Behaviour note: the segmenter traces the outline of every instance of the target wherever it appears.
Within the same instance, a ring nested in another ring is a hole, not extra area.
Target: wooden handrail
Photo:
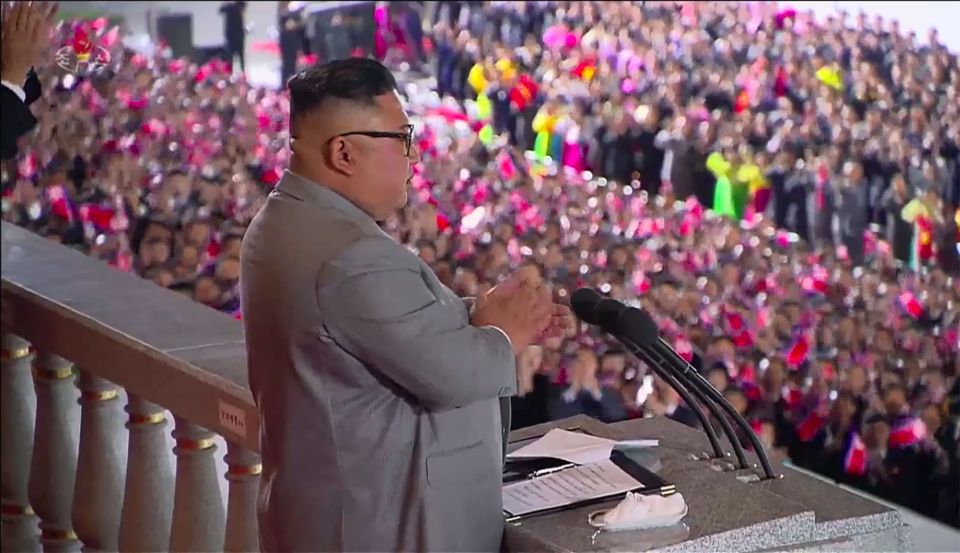
[[[19,335],[38,348],[58,354],[95,375],[125,388],[128,392],[148,400],[251,451],[259,453],[259,417],[247,384],[246,355],[241,324],[230,316],[197,303],[183,296],[125,272],[3,221],[0,266],[4,309],[12,309],[16,316],[3,318],[12,326],[4,330]]]

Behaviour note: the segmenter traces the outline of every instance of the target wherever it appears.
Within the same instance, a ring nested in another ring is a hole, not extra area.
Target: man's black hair
[[[541,263],[531,258],[527,258],[521,263],[521,267],[527,266],[534,267],[538,274],[542,278],[546,278],[546,270],[545,266]]]
[[[242,231],[240,232],[234,230],[230,232],[222,239],[221,244],[223,247],[228,243],[226,242],[237,240],[242,242],[244,235]]]
[[[325,101],[332,98],[351,101],[367,105],[373,105],[376,97],[386,94],[397,89],[397,83],[391,72],[382,64],[376,60],[365,58],[348,58],[326,62],[302,71],[291,78],[287,85],[290,92],[291,112],[291,122],[317,108]]]
[[[885,397],[890,393],[894,391],[900,391],[906,396],[907,392],[906,387],[900,382],[895,381],[890,383],[886,385],[882,391],[882,395]]]
[[[707,370],[704,376],[708,377],[715,372],[721,372],[729,381],[729,373],[726,366],[723,362],[717,361],[712,364]]]
[[[736,384],[728,384],[722,392],[725,395],[729,393],[735,393],[740,395],[746,399],[747,397],[745,392],[742,387]]]
[[[627,352],[625,348],[618,344],[613,344],[606,349],[601,355],[601,359],[608,357],[621,356],[626,356]]]

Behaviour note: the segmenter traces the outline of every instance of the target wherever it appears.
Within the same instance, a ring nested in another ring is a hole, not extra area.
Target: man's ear
[[[294,136],[291,136],[289,143],[289,147],[292,153],[302,158],[309,158],[311,153],[309,150],[309,144],[305,141]]]
[[[330,167],[339,172],[345,175],[352,175],[356,167],[357,153],[354,145],[349,141],[342,137],[338,137],[330,141],[330,146],[326,153]]]

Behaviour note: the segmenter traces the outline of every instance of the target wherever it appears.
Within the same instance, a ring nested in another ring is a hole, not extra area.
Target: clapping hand
[[[53,2],[29,2],[19,1],[12,3],[12,7],[4,6],[2,21],[2,47],[0,51],[2,58],[2,79],[23,86],[28,70],[42,61],[41,57],[49,45],[51,32],[57,11],[57,4]]]
[[[569,307],[565,305],[555,303],[550,307],[549,320],[545,322],[546,326],[542,333],[533,341],[537,344],[542,344],[545,339],[564,337],[575,328],[575,320]],[[521,270],[513,274],[498,287],[510,290],[526,286],[537,289],[548,285],[535,273]]]
[[[548,326],[537,341],[539,343],[550,338],[555,338],[564,337],[574,330],[575,326],[575,320],[569,307],[561,304],[554,304],[553,309]]]
[[[476,327],[491,326],[499,328],[508,336],[516,356],[534,342],[549,326],[553,309],[549,289],[541,282],[537,283],[529,279],[514,275],[485,294],[478,297],[471,312],[471,323]]]

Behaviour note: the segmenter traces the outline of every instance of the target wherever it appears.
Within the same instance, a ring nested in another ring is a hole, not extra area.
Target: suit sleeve
[[[326,329],[341,347],[407,391],[429,409],[440,410],[463,406],[484,399],[513,395],[516,390],[516,368],[512,347],[502,331],[490,327],[478,328],[470,325],[458,298],[437,298],[421,277],[419,263],[394,243],[384,238],[362,238],[324,267],[318,281],[318,299]]]
[[[2,109],[2,123],[0,123],[0,157],[5,160],[13,158],[17,151],[17,140],[32,129],[38,122],[27,106],[14,91],[6,86],[0,86],[0,109]]]

